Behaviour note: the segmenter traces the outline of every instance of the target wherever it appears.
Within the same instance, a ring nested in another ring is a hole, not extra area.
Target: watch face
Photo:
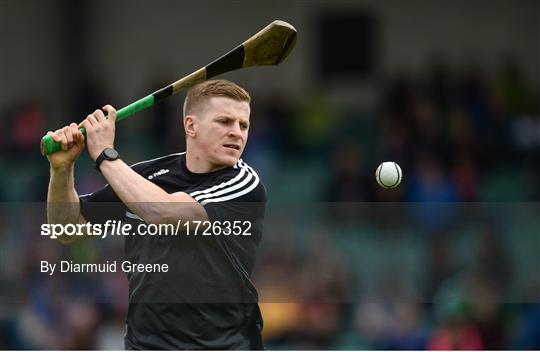
[[[110,148],[108,148],[103,151],[103,152],[106,158],[109,159],[117,159],[119,156],[118,152],[114,149]]]

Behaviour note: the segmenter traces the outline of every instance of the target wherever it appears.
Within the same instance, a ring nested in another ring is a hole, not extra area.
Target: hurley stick
[[[168,97],[176,94],[185,88],[201,82],[218,75],[241,68],[271,65],[278,65],[284,60],[293,48],[296,41],[297,32],[293,26],[283,21],[275,20],[243,43],[213,62],[161,89],[124,107],[117,111],[117,122],[154,105]],[[49,135],[42,137],[40,147],[42,155],[49,155],[61,149],[61,144],[53,140]],[[85,134],[85,128],[80,128],[81,132]]]

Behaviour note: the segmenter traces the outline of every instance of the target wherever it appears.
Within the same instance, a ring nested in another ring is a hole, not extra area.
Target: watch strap
[[[115,160],[119,158],[120,157],[117,151],[112,148],[105,148],[98,156],[95,161],[95,165],[94,166],[95,169],[101,172],[100,170],[100,166],[104,160]],[[113,149],[117,154],[117,157],[113,158],[107,157],[105,151],[109,149]]]

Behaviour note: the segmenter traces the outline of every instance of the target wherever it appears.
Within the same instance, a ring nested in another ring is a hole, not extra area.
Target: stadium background
[[[261,293],[267,348],[362,349],[417,349],[447,347],[448,338],[460,336],[457,348],[540,349],[540,244],[538,226],[540,123],[540,4],[535,1],[388,1],[156,2],[0,1],[0,154],[1,185],[0,348],[93,349],[122,348],[123,322],[127,306],[127,283],[122,273],[104,282],[94,275],[80,280],[55,274],[54,280],[39,273],[35,263],[46,257],[98,262],[122,243],[96,241],[68,247],[37,238],[40,219],[24,209],[38,209],[47,195],[48,163],[39,155],[37,142],[44,132],[81,118],[108,102],[118,108],[211,61],[274,19],[282,19],[294,24],[300,33],[296,50],[280,67],[243,70],[222,76],[244,85],[253,95],[252,128],[245,159],[257,167],[269,190],[270,212],[254,278]],[[176,97],[119,125],[116,145],[128,164],[183,149],[183,137],[179,120],[182,97]],[[404,182],[397,190],[383,191],[376,186],[372,171],[383,160],[397,160],[404,172]],[[84,194],[104,184],[85,154],[77,166],[77,189]]]

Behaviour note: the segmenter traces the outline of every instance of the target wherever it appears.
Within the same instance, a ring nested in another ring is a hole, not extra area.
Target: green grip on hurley
[[[154,95],[151,94],[117,111],[117,115],[116,122],[120,121],[134,114],[154,105],[155,99]],[[46,156],[54,153],[61,150],[61,143],[54,141],[51,136],[45,135],[41,140],[40,147],[42,155]],[[80,130],[86,137],[86,132],[85,128],[80,128]]]

